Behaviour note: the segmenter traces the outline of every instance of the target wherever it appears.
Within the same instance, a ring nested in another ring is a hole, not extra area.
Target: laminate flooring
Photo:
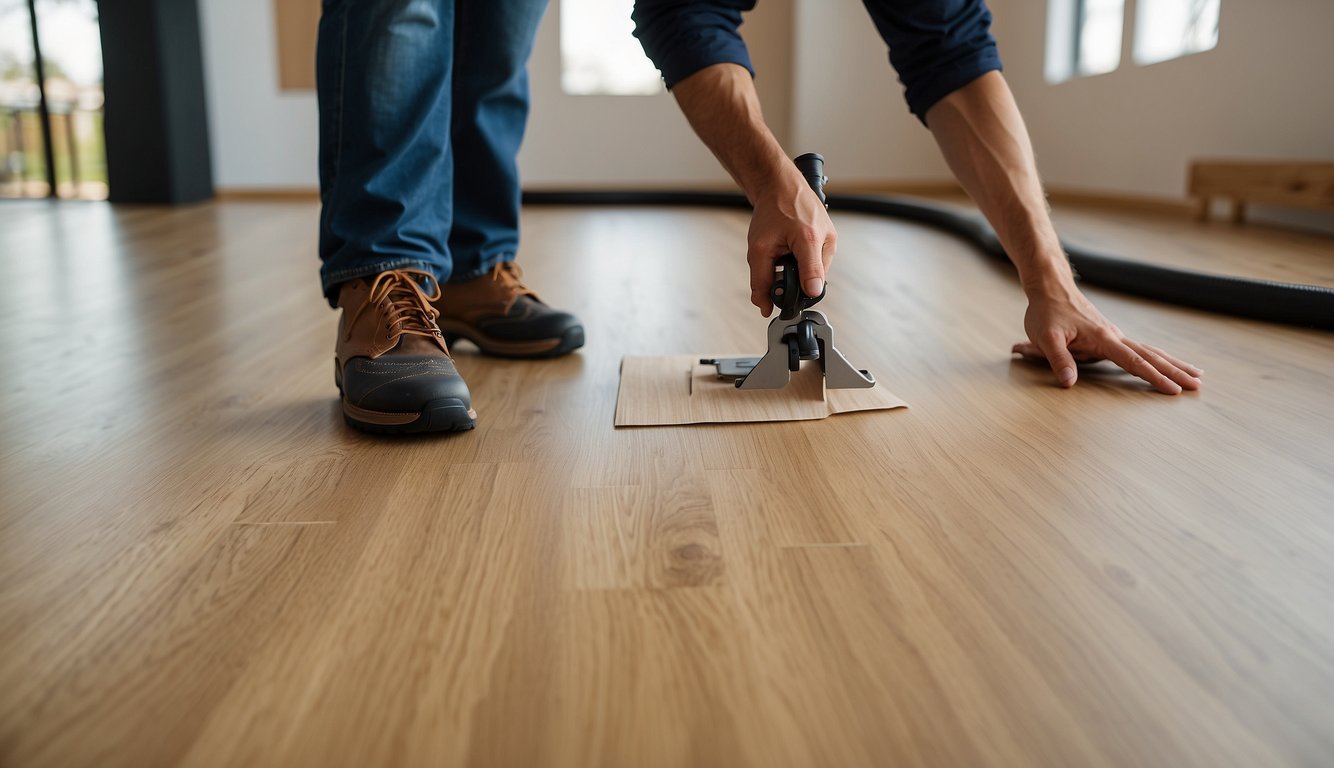
[[[542,296],[584,318],[589,345],[570,357],[540,363],[485,359],[461,345],[456,354],[480,414],[475,432],[397,440],[358,434],[342,424],[331,371],[335,321],[316,284],[316,204],[228,202],[171,209],[7,201],[0,211],[0,701],[0,766],[1126,766],[1309,766],[1334,764],[1334,335],[1200,313],[1091,289],[1089,295],[1125,331],[1206,369],[1203,392],[1168,398],[1111,369],[1087,371],[1073,390],[1057,389],[1049,371],[1011,358],[1025,304],[1013,275],[948,236],[891,220],[836,214],[841,244],[824,304],[845,353],[912,405],[908,410],[850,414],[816,422],[612,429],[620,357],[761,348],[766,324],[747,303],[744,214],[725,210],[527,208],[521,262]],[[1068,238],[1132,256],[1221,272],[1334,285],[1334,241],[1323,236],[1062,208],[1056,218]]]

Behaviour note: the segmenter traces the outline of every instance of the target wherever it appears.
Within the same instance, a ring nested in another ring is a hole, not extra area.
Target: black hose
[[[1267,321],[1334,331],[1334,289],[1320,286],[1269,281],[1189,271],[1134,261],[1062,243],[1069,260],[1081,283],[1187,307]],[[965,239],[991,258],[1008,260],[996,234],[980,214],[962,212],[943,206],[893,196],[828,195],[830,210],[866,213],[912,221],[936,228]],[[523,193],[523,203],[533,205],[651,206],[694,206],[750,209],[749,201],[742,194],[675,191],[545,191]]]

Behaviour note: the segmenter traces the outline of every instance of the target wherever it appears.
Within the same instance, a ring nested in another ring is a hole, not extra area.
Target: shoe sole
[[[440,432],[456,432],[472,430],[476,424],[476,413],[457,398],[444,398],[427,402],[419,413],[387,413],[371,411],[354,406],[344,401],[342,407],[346,425],[362,431],[379,434],[410,434]]]
[[[444,398],[428,401],[419,412],[411,413],[380,412],[358,407],[347,402],[343,393],[341,378],[336,362],[335,382],[340,394],[340,400],[345,422],[349,426],[364,432],[379,434],[416,434],[438,432],[458,432],[472,430],[476,425],[476,411],[468,407],[459,398]]]
[[[490,336],[462,323],[440,319],[438,324],[446,340],[447,345],[451,346],[460,338],[470,341],[485,355],[508,358],[529,359],[539,359],[559,357],[571,353],[585,344],[585,334],[582,325],[570,327],[561,336],[534,341],[516,341],[499,339]]]

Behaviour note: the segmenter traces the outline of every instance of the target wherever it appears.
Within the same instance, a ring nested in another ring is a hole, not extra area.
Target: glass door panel
[[[103,85],[101,48],[96,0],[36,0],[39,39],[44,63],[45,86],[56,171],[57,194],[62,198],[103,199],[107,198],[107,186],[104,135],[102,127]]]
[[[37,82],[31,22],[27,0],[0,0],[0,197],[46,197],[50,190],[47,182],[46,149],[40,114],[40,90]]]

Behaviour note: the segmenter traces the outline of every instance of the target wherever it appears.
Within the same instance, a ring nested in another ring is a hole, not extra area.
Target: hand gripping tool
[[[768,326],[768,351],[761,357],[747,357],[702,359],[700,363],[716,365],[720,377],[733,379],[738,389],[779,389],[789,384],[790,373],[799,370],[801,360],[817,361],[823,370],[826,389],[871,388],[876,381],[868,371],[855,369],[834,345],[832,327],[824,313],[810,308],[827,294],[827,283],[819,296],[811,297],[802,290],[795,255],[788,252],[775,261],[775,277],[769,294],[779,314]],[[798,157],[794,161],[822,203],[826,200],[823,188],[828,178],[823,173],[824,159],[820,154],[809,153]]]

